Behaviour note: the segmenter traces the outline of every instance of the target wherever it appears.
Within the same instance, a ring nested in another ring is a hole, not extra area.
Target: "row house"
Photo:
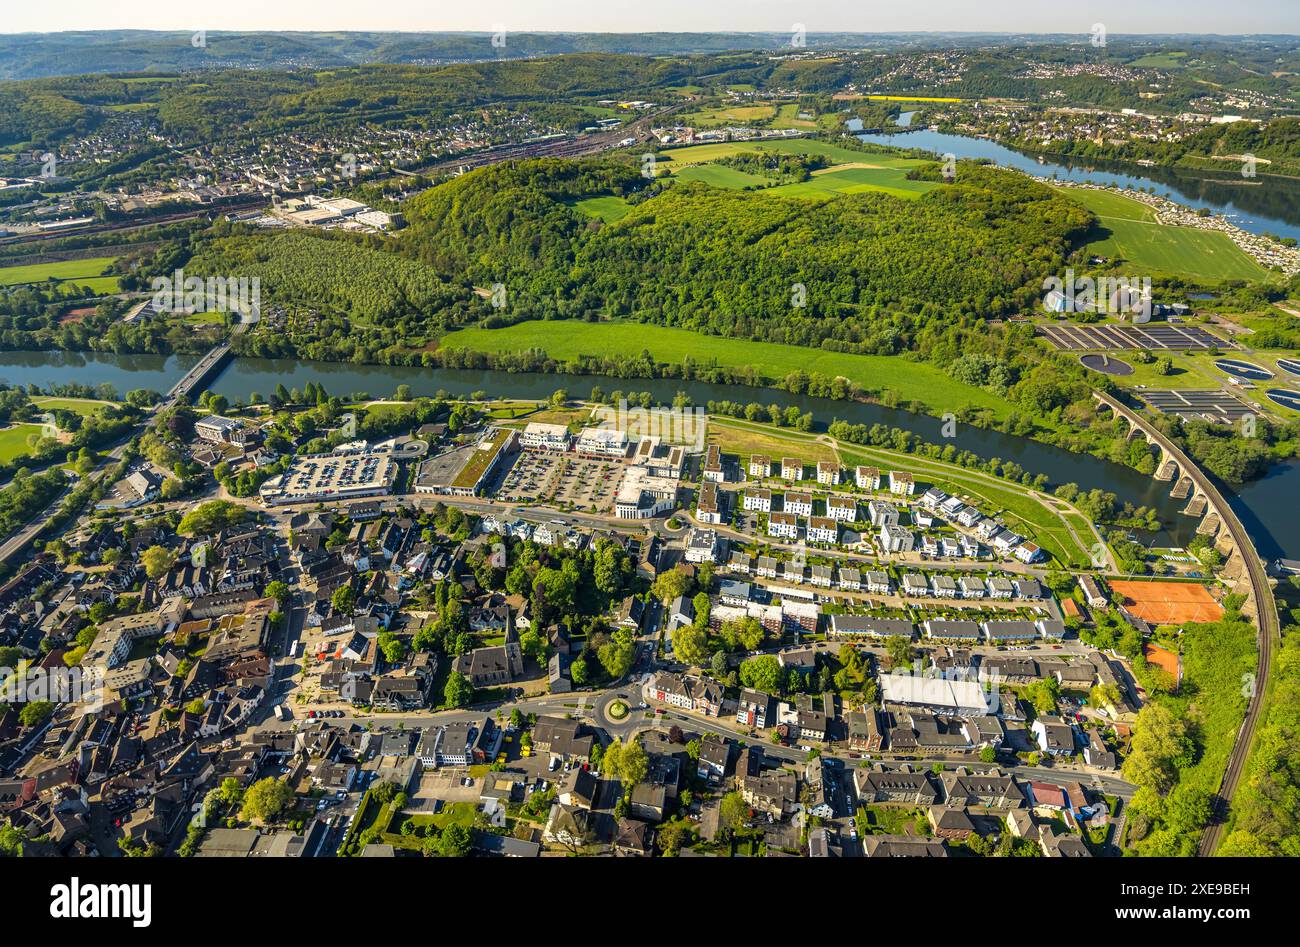
[[[716,483],[724,483],[725,477],[720,448],[717,444],[711,444],[707,447],[702,469],[703,480],[707,482]]]
[[[891,471],[889,488],[891,494],[903,496],[909,496],[914,495],[916,487],[915,481],[913,475],[907,472]]]
[[[656,676],[651,688],[652,694],[656,700],[684,709],[696,711],[715,717],[720,714],[723,697],[723,689],[715,682],[696,677],[660,672]]]
[[[839,567],[837,575],[837,582],[839,590],[856,592],[862,589],[861,574],[860,569],[849,567]]]

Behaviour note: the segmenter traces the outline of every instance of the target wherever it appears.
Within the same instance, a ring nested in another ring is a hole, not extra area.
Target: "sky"
[[[870,32],[931,31],[1088,33],[1094,23],[1103,23],[1109,33],[1300,33],[1300,0],[1111,0],[1068,2],[1057,0],[921,0],[909,3],[875,0],[517,0],[384,0],[376,4],[353,0],[222,0],[215,2],[164,0],[59,0],[55,3],[9,3],[0,27],[4,33],[125,28],[157,30],[327,30],[478,31],[637,32],[789,31],[799,23],[809,32],[836,31]]]

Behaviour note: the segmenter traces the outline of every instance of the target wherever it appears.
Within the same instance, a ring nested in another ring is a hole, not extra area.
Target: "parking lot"
[[[609,507],[613,497],[617,492],[625,470],[620,462],[574,457],[564,457],[558,467],[558,480],[553,498],[559,505],[578,509],[603,510]]]
[[[563,462],[562,455],[548,451],[526,450],[519,454],[515,462],[502,476],[495,492],[495,498],[512,502],[544,501],[551,499],[557,487]]]

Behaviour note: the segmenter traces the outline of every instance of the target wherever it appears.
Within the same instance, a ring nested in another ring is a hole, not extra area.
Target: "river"
[[[835,418],[862,424],[880,423],[910,430],[929,441],[943,442],[939,419],[875,405],[799,396],[764,389],[673,380],[633,379],[492,371],[448,370],[273,359],[233,359],[209,387],[228,398],[245,400],[254,392],[266,397],[278,384],[301,389],[308,381],[319,383],[334,396],[380,398],[392,395],[398,385],[407,384],[415,395],[432,396],[441,389],[455,396],[484,390],[494,396],[533,399],[547,398],[556,388],[566,388],[574,397],[584,397],[597,385],[606,391],[649,391],[658,400],[669,402],[678,390],[685,390],[700,405],[710,400],[793,404],[802,412],[811,411],[822,430]],[[1124,467],[1011,435],[960,425],[953,446],[984,456],[1013,460],[1030,472],[1046,474],[1053,483],[1074,482],[1086,489],[1098,487],[1115,493],[1122,501],[1155,508],[1170,527],[1166,538],[1180,545],[1190,540],[1196,522],[1178,514],[1182,504],[1167,497],[1169,486]],[[165,391],[195,362],[195,356],[145,356],[104,353],[0,352],[0,382],[13,385],[77,383],[93,385],[108,382],[121,393],[136,387]],[[1277,464],[1266,477],[1235,490],[1224,488],[1265,558],[1300,556],[1300,463]]]
[[[1300,180],[1260,174],[1248,180],[1237,171],[1208,172],[1160,167],[1139,167],[1131,164],[1090,159],[1051,158],[1023,153],[988,139],[919,129],[905,132],[858,135],[863,142],[918,149],[970,159],[985,159],[1035,175],[1080,183],[1086,182],[1148,190],[1184,205],[1222,214],[1231,222],[1245,231],[1300,239]],[[911,127],[914,112],[902,112],[897,122],[900,128]]]

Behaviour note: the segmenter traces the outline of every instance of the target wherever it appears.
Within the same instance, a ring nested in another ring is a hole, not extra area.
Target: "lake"
[[[1063,181],[1102,184],[1148,190],[1191,208],[1204,208],[1223,215],[1242,230],[1300,239],[1300,180],[1263,175],[1248,180],[1235,171],[1205,172],[1159,167],[1146,168],[1126,163],[1059,158],[1026,154],[985,138],[920,129],[906,132],[857,135],[864,142],[925,150],[939,155],[952,154],[959,158],[984,159],[1040,177],[1053,177]],[[912,113],[903,113],[908,120],[899,127],[911,126]]]

